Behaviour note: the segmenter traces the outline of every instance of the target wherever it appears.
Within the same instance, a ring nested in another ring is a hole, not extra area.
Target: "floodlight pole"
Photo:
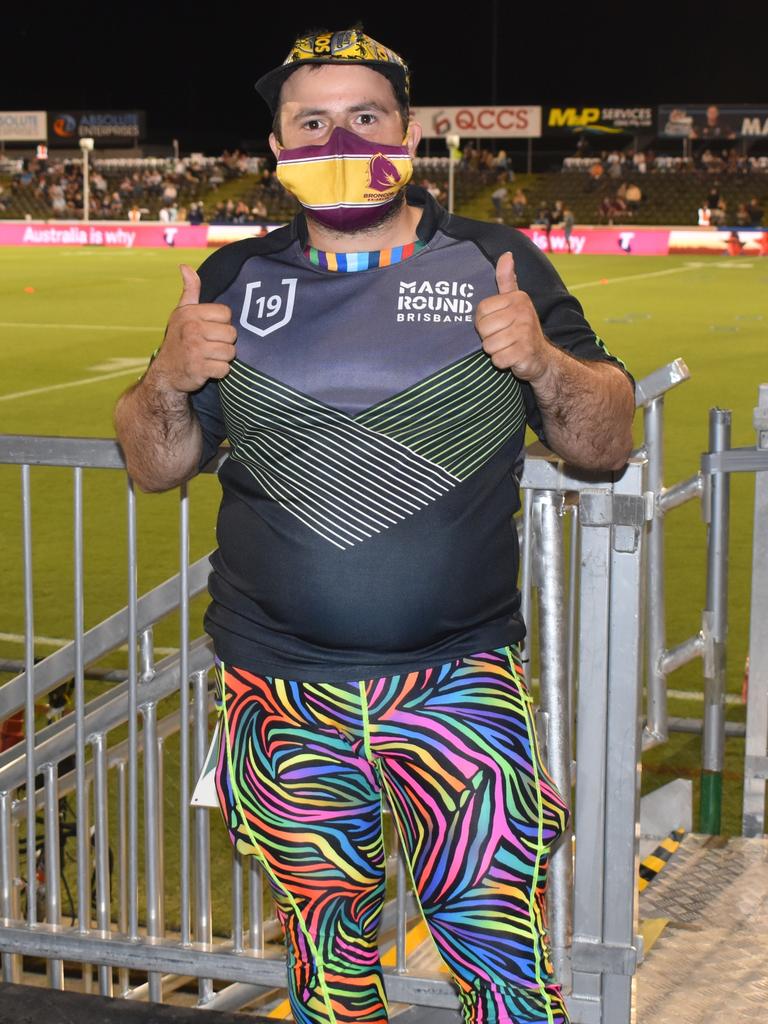
[[[93,150],[94,146],[94,142],[93,138],[84,138],[80,139],[79,143],[83,158],[83,222],[89,223],[89,209],[90,205],[89,188],[89,152]]]
[[[460,146],[460,136],[457,134],[450,134],[445,137],[449,155],[448,203],[448,212],[452,214],[454,211],[454,180],[455,154]]]

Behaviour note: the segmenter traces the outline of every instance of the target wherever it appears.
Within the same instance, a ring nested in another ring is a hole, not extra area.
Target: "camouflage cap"
[[[358,28],[334,32],[323,32],[298,38],[284,62],[279,66],[261,77],[255,84],[255,88],[265,100],[273,114],[277,108],[280,90],[284,82],[295,70],[306,64],[355,64],[368,66],[386,76],[391,82],[397,96],[407,103],[409,99],[409,70],[402,57],[373,39]]]

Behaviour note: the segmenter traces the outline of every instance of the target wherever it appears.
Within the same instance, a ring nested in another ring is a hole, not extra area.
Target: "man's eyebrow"
[[[367,110],[376,110],[383,113],[391,112],[387,108],[375,101],[365,101],[346,108],[347,112],[352,113],[361,112]],[[300,109],[293,115],[292,120],[297,120],[307,117],[323,115],[330,113],[327,108],[305,107]]]

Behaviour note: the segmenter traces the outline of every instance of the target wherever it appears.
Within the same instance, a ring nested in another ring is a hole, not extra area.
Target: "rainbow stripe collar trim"
[[[350,272],[363,271],[376,268],[389,266],[403,261],[414,255],[426,246],[426,242],[418,240],[409,244],[379,251],[343,253],[327,252],[319,250],[310,245],[305,246],[304,254],[313,265],[329,271]]]

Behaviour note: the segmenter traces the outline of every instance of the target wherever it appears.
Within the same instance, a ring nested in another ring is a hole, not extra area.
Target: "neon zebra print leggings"
[[[504,648],[403,675],[340,684],[288,681],[217,663],[217,707],[224,724],[215,782],[230,837],[241,852],[257,856],[269,878],[286,939],[290,1004],[296,1024],[383,1024],[389,1019],[376,940],[385,892],[385,859],[381,822],[382,792],[387,796],[429,930],[458,987],[462,1017],[472,1024],[568,1024],[569,1018],[551,964],[546,930],[545,889],[550,848],[566,827],[570,812],[540,758],[531,703],[514,648]]]

